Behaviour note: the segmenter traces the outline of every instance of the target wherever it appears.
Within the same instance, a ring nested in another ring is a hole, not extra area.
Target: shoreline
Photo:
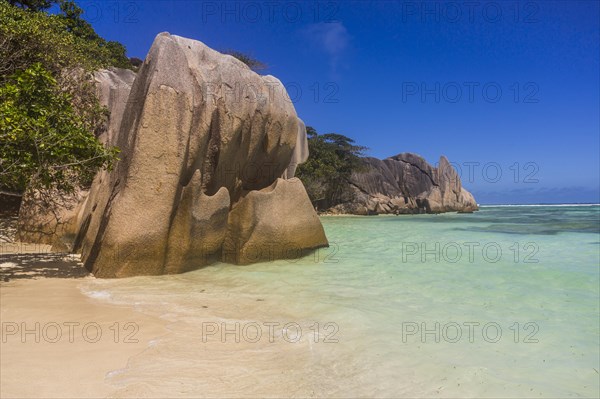
[[[335,228],[340,242],[346,242],[335,263],[322,258],[289,263],[285,261],[243,268],[225,264],[179,275],[138,277],[123,279],[97,279],[90,276],[66,279],[30,277],[0,284],[1,321],[15,327],[25,323],[30,331],[40,322],[41,343],[32,342],[34,335],[9,334],[2,346],[0,397],[20,397],[313,397],[377,396],[382,397],[435,397],[576,396],[597,397],[597,348],[592,345],[595,332],[587,328],[598,320],[595,312],[568,312],[572,309],[597,309],[592,297],[597,294],[597,239],[543,236],[544,243],[556,243],[558,254],[574,248],[573,267],[567,268],[563,258],[540,258],[540,264],[526,264],[538,278],[530,280],[528,271],[515,267],[511,253],[498,264],[484,263],[477,252],[474,265],[464,256],[449,269],[439,262],[400,262],[396,244],[388,239],[398,233],[394,223],[369,223],[369,243],[356,234],[364,226],[359,219],[340,227],[332,218],[322,218]],[[489,342],[479,328],[473,342],[465,329],[461,340],[436,342],[415,334],[400,344],[398,333],[407,321],[431,326],[439,321],[444,326],[472,319],[478,323],[497,323],[505,333],[498,342]],[[458,240],[444,223],[421,223],[422,218],[409,218],[406,231],[411,240]],[[540,331],[536,345],[525,345],[525,335],[515,342],[511,323],[538,323]],[[531,295],[513,312],[509,306],[514,303],[502,286],[502,281],[517,281],[515,295]],[[85,342],[93,337],[81,337],[82,325],[96,322],[104,334],[98,342]],[[480,240],[511,245],[513,236],[498,236],[503,232],[477,233]],[[563,208],[567,223],[552,228],[567,232],[572,221],[590,219]],[[127,322],[138,325],[137,343],[125,343]],[[469,319],[446,319],[447,305],[459,302],[455,312]],[[69,342],[65,323],[79,322],[74,342]],[[45,342],[56,336],[51,323],[62,325],[62,337],[57,343]],[[497,307],[481,306],[482,288]],[[515,360],[527,370],[537,370],[524,376],[514,365]],[[115,343],[113,326],[117,323],[121,334]],[[556,325],[553,320],[563,320],[570,330]],[[564,345],[567,333],[577,343]],[[422,286],[434,280],[430,291],[422,291]],[[493,217],[485,220],[498,224],[505,222]],[[377,270],[367,267],[377,258]],[[473,281],[472,287],[464,287],[465,280]],[[565,287],[563,276],[572,276]],[[539,303],[549,303],[548,308],[540,308]],[[587,209],[586,216],[597,210]]]
[[[401,213],[397,214],[391,213],[380,213],[368,215],[363,215],[347,213],[335,213],[317,212],[319,217],[327,216],[328,217],[333,216],[338,217],[353,217],[351,216],[360,217],[385,216],[404,216],[427,215],[456,214],[470,214],[478,212],[479,210],[470,212],[454,211],[431,213]],[[480,208],[516,207],[598,207],[600,204],[592,203],[566,203],[564,204],[478,204],[479,209]]]

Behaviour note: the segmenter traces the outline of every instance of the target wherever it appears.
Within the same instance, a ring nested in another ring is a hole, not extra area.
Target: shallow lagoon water
[[[246,266],[219,264],[181,275],[110,280],[87,280],[80,285],[83,292],[99,300],[135,307],[139,311],[167,320],[169,333],[156,339],[146,351],[131,359],[127,367],[107,374],[107,381],[115,385],[115,395],[178,396],[271,396],[506,397],[600,397],[600,271],[600,206],[513,206],[509,207],[485,207],[475,214],[462,214],[321,218],[332,246],[297,260],[281,260]]]

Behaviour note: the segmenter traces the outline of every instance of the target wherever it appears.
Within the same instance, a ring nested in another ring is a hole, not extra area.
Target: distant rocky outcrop
[[[351,192],[350,199],[342,202],[328,209],[325,213],[366,215],[373,214],[398,214],[460,212],[472,212],[478,209],[477,203],[471,194],[462,187],[460,178],[445,156],[441,156],[437,167],[433,167],[423,158],[418,155],[410,153],[403,153],[383,160],[369,157],[363,158],[364,165],[360,171],[353,173],[348,183]]]
[[[120,160],[113,170],[98,173],[90,189],[68,197],[68,207],[42,208],[31,193],[29,205],[22,207],[19,225],[19,239],[26,241],[42,241],[52,244],[55,249],[80,252],[87,268],[99,277],[122,277],[186,272],[218,260],[244,264],[256,261],[299,256],[303,252],[328,245],[323,228],[300,181],[293,178],[295,167],[307,158],[306,132],[281,82],[272,76],[260,76],[233,57],[216,52],[200,42],[164,33],[157,36],[137,76],[133,72],[115,69],[96,74],[101,102],[107,106],[111,114],[107,131],[100,139],[121,149]],[[41,229],[46,231],[42,238],[35,233]],[[59,215],[58,220],[50,221],[52,215]]]

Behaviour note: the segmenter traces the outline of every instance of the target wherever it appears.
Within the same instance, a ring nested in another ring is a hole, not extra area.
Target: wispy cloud
[[[351,38],[346,28],[342,22],[322,22],[309,25],[304,32],[307,37],[312,43],[323,51],[328,55],[332,74],[337,75],[339,64],[342,57],[349,47]]]

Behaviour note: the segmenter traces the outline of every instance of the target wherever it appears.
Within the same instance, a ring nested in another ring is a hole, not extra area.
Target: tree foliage
[[[359,171],[362,167],[361,157],[367,148],[355,144],[354,140],[343,135],[334,133],[319,135],[314,128],[308,126],[307,130],[309,153],[309,159],[303,164],[299,165],[296,174],[303,182],[313,204],[321,204],[326,207],[333,206],[350,193],[346,192],[348,188],[348,182],[353,172]]]
[[[53,1],[14,1],[0,0],[0,91],[1,95],[0,116],[0,189],[21,192],[31,182],[45,186],[52,184],[68,191],[78,184],[85,184],[98,168],[108,166],[115,157],[116,149],[105,150],[95,137],[104,126],[107,111],[98,103],[91,73],[95,70],[110,66],[131,67],[123,46],[116,42],[108,42],[98,36],[89,23],[82,19],[82,10],[71,0],[59,0],[61,13],[53,15],[43,11]]]
[[[57,2],[57,0],[7,0],[11,5],[30,10],[35,11],[40,11],[48,9],[52,4]]]
[[[82,10],[72,1],[61,1],[61,14],[51,15],[45,12],[26,10],[11,5],[5,0],[0,0],[0,79],[4,80],[18,70],[23,70],[37,62],[39,62],[61,82],[61,74],[66,70],[81,68],[87,71],[113,66],[131,68],[131,64],[125,54],[125,48],[118,42],[108,42],[98,36],[89,23],[81,18]]]
[[[106,149],[96,138],[93,132],[94,122],[74,110],[70,95],[60,90],[55,79],[39,62],[24,71],[17,72],[8,79],[7,83],[0,87],[0,186],[13,191],[24,191],[31,181],[45,188],[53,186],[63,191],[72,191],[75,187],[89,185],[97,168],[109,166],[116,155],[117,149]]]
[[[63,20],[66,30],[87,45],[86,52],[87,57],[97,60],[103,67],[112,66],[132,69],[132,65],[126,55],[126,49],[121,43],[114,41],[107,41],[98,35],[90,24],[82,18],[83,11],[73,0],[60,0],[60,6],[61,14],[58,16]]]

